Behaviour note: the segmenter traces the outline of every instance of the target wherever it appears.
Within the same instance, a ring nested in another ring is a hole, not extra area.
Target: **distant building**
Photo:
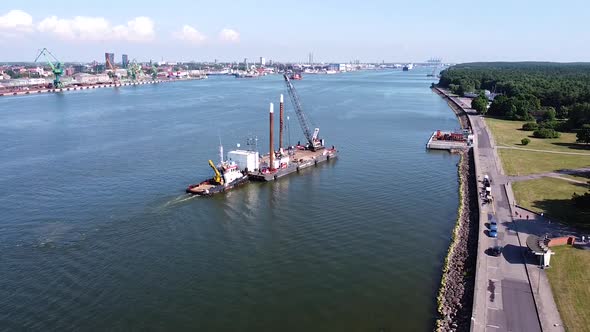
[[[97,65],[93,67],[93,71],[96,73],[100,73],[105,71],[105,65],[101,64],[97,64]]]
[[[128,59],[128,55],[126,54],[122,54],[122,68],[126,69],[127,68],[128,68],[129,61]]]
[[[77,65],[73,65],[74,74],[77,73],[82,73],[86,71],[87,69],[86,65],[78,64]]]
[[[116,69],[115,71],[115,75],[118,77],[127,77],[128,75],[128,73],[126,69],[120,68],[121,69]]]
[[[65,69],[65,75],[67,76],[71,76],[75,74],[75,68],[71,66]]]
[[[264,57],[260,57],[260,66],[265,66],[266,64],[266,59]]]
[[[491,92],[488,90],[484,90],[485,97],[489,100],[488,101],[492,102],[495,98],[499,94]]]
[[[327,69],[331,71],[339,71],[340,69],[340,64],[329,64]]]
[[[115,68],[115,54],[113,53],[105,53],[105,68],[107,69],[111,69]]]
[[[74,77],[75,83],[80,84],[89,84],[106,83],[110,83],[111,81],[110,77],[106,74],[90,75],[92,74],[82,73],[78,73],[80,74],[75,74]]]
[[[41,77],[45,75],[44,69],[41,67],[37,67],[35,68],[28,68],[27,70],[30,78],[31,77]]]

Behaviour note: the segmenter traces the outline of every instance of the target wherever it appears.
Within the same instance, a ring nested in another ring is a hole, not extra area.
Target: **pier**
[[[463,150],[465,150],[469,148],[473,139],[471,134],[467,132],[462,133],[444,132],[438,130],[433,132],[426,145],[426,149],[441,150],[447,150],[451,152],[457,152]]]
[[[83,85],[71,86],[59,88],[50,88],[36,89],[13,91],[0,91],[0,97],[5,96],[11,96],[32,95],[46,93],[59,93],[64,92],[85,90],[105,88],[115,88],[127,86],[134,86],[163,83],[180,81],[193,80],[198,80],[203,78],[182,78],[178,79],[156,80],[129,82],[105,83],[93,84],[87,85]]]

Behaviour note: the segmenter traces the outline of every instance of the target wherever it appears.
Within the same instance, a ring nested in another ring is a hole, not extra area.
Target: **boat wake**
[[[165,209],[171,207],[173,207],[185,202],[193,199],[198,197],[200,196],[196,195],[183,194],[172,199],[165,203],[161,206],[161,209]]]

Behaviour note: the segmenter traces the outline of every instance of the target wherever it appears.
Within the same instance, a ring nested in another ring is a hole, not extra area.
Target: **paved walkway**
[[[536,152],[549,153],[557,154],[574,155],[590,156],[590,153],[571,152],[557,151],[546,150],[534,149],[525,148],[510,146],[500,145],[496,148],[503,149],[514,149],[519,150]]]
[[[561,175],[568,174],[572,175],[575,174],[583,174],[590,173],[590,168],[581,168],[576,170],[566,170],[554,172],[550,172],[533,174],[517,176],[509,176],[507,177],[509,181],[513,182],[530,180],[537,179],[545,177],[549,177],[556,178],[580,184],[587,184],[589,181],[583,181],[564,177]]]
[[[483,181],[483,175],[488,174],[492,182],[492,193],[495,201],[490,205],[481,205],[480,224],[480,234],[478,250],[478,263],[476,281],[478,285],[472,316],[472,331],[541,331],[539,320],[525,264],[524,248],[512,223],[512,211],[508,191],[505,187],[509,186],[507,177],[503,175],[493,142],[481,117],[470,115],[470,119],[476,136],[477,152],[477,173],[479,181]],[[498,238],[489,237],[489,222],[494,217],[498,223]],[[504,248],[501,256],[495,257],[488,255],[485,250],[498,244]],[[483,188],[483,184],[480,182],[478,187]]]
[[[526,258],[526,267],[530,280],[542,325],[544,331],[562,331],[564,330],[553,295],[548,278],[544,270],[540,268],[538,259],[529,254]],[[524,244],[527,237],[532,234],[539,236],[547,235],[551,237],[556,237],[569,235],[573,235],[580,238],[581,234],[577,234],[576,230],[560,223],[554,222],[549,219],[515,206],[514,210],[515,216],[513,216],[514,222],[517,225],[519,237]]]

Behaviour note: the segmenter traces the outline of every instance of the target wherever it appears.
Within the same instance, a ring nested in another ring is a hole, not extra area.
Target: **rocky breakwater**
[[[461,152],[461,157],[458,168],[460,187],[460,201],[457,218],[447,256],[445,260],[439,293],[437,300],[438,304],[438,318],[436,324],[436,331],[469,331],[474,291],[477,250],[479,208],[477,198],[477,184],[472,150]]]

